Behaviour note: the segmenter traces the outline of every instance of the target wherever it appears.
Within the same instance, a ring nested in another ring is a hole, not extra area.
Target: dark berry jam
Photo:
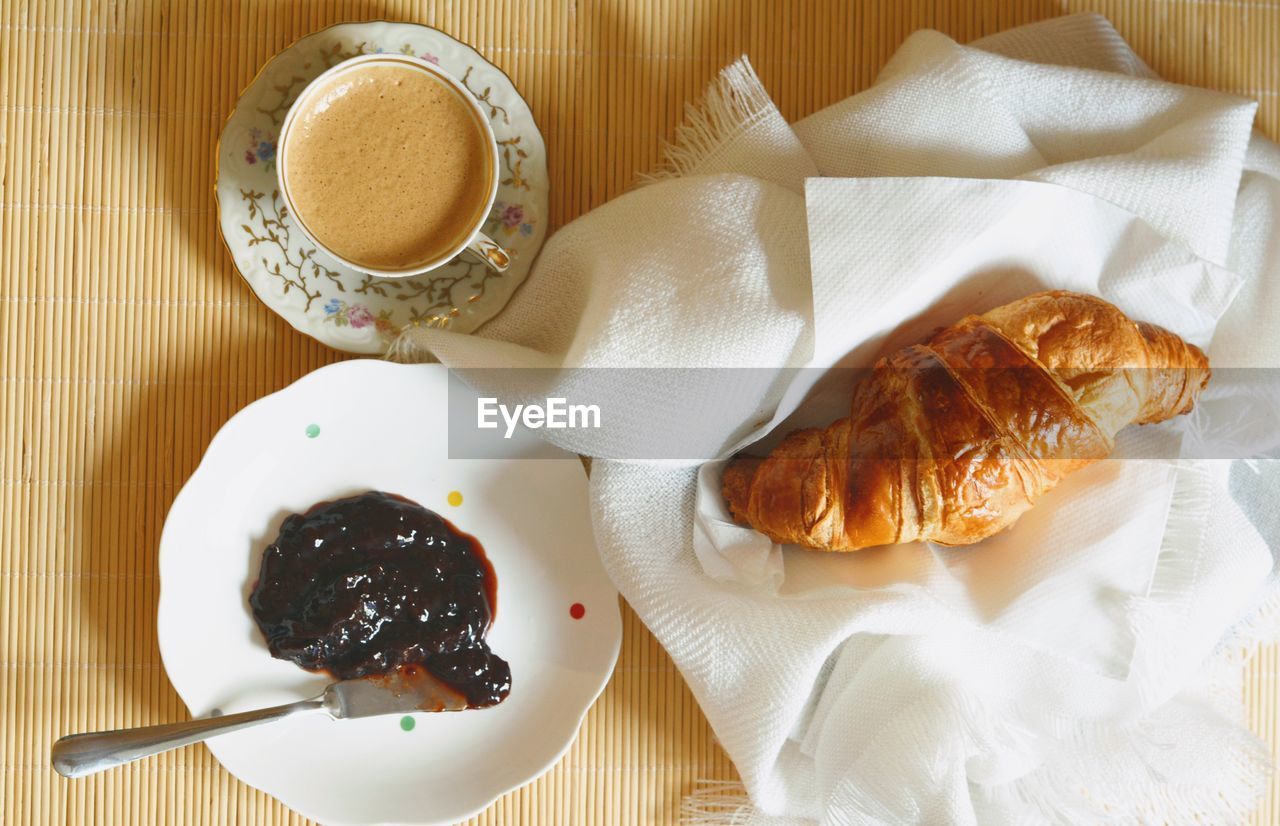
[[[439,515],[401,496],[372,491],[314,506],[304,513],[287,516],[276,540],[264,551],[259,577],[249,601],[272,655],[313,671],[326,671],[340,679],[385,675],[400,668],[420,666],[463,695],[471,708],[499,704],[510,693],[510,666],[490,651],[485,639],[496,604],[496,578],[479,542]]]

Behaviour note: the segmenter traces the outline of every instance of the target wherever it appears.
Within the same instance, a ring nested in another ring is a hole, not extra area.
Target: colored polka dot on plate
[[[315,422],[307,425],[304,432],[307,437],[313,439],[319,435],[320,431],[320,427]]]
[[[449,493],[447,497],[448,504],[452,506],[457,507],[461,505],[463,501],[463,496],[460,491],[454,490]]]
[[[399,724],[401,729],[406,732],[411,731],[415,728],[416,722],[413,716],[406,715],[401,718]]]
[[[574,619],[581,619],[585,614],[585,607],[580,603],[573,603],[569,610],[570,616]]]

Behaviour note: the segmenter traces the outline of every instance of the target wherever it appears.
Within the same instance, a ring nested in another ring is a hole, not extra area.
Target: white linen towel
[[[833,557],[781,549],[725,520],[716,489],[716,465],[697,466],[767,432],[775,438],[801,420],[837,417],[848,393],[813,386],[815,371],[779,372],[733,397],[714,376],[656,373],[655,381],[603,383],[625,428],[547,432],[564,446],[595,457],[590,491],[600,552],[621,592],[671,653],[741,774],[750,804],[717,787],[688,801],[693,819],[751,822],[781,818],[843,823],[1237,822],[1246,817],[1266,781],[1267,753],[1241,724],[1241,652],[1273,629],[1276,472],[1267,463],[1175,460],[1178,443],[1226,431],[1239,448],[1269,435],[1242,406],[1267,404],[1267,391],[1241,379],[1218,378],[1191,424],[1158,429],[1167,458],[1100,463],[1074,477],[1007,533],[965,552],[914,544]],[[1087,290],[1208,347],[1215,367],[1280,367],[1280,151],[1251,132],[1252,102],[1158,81],[1102,18],[1082,14],[1028,26],[962,47],[932,31],[909,37],[871,89],[788,126],[744,60],[725,70],[679,135],[667,170],[557,232],[507,309],[473,337],[426,328],[407,332],[393,353],[406,361],[431,355],[502,396],[502,375],[466,371],[479,367],[790,367],[869,363],[878,350],[1044,286]],[[673,462],[625,462],[658,454]]]

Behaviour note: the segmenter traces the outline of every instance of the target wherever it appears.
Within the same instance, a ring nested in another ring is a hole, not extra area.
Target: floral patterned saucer
[[[544,142],[528,106],[507,76],[473,49],[440,31],[419,24],[376,22],[339,24],[302,38],[271,59],[244,92],[219,137],[216,191],[221,233],[239,271],[262,301],[299,330],[334,348],[351,352],[381,354],[407,326],[430,325],[468,333],[500,311],[526,274],[545,237],[549,185]],[[484,230],[513,255],[508,271],[498,274],[465,255],[430,273],[408,278],[380,278],[345,268],[313,248],[293,225],[278,193],[275,168],[276,136],[289,106],[310,80],[337,63],[362,53],[400,52],[439,64],[460,80],[487,109],[500,150],[502,173],[497,199]]]

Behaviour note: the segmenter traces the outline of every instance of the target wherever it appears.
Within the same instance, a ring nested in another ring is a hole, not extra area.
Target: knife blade
[[[416,666],[405,666],[385,676],[358,678],[337,682],[328,686],[322,696],[324,707],[334,719],[352,719],[385,714],[415,711],[454,711],[466,709],[468,705],[465,697],[424,669]]]

